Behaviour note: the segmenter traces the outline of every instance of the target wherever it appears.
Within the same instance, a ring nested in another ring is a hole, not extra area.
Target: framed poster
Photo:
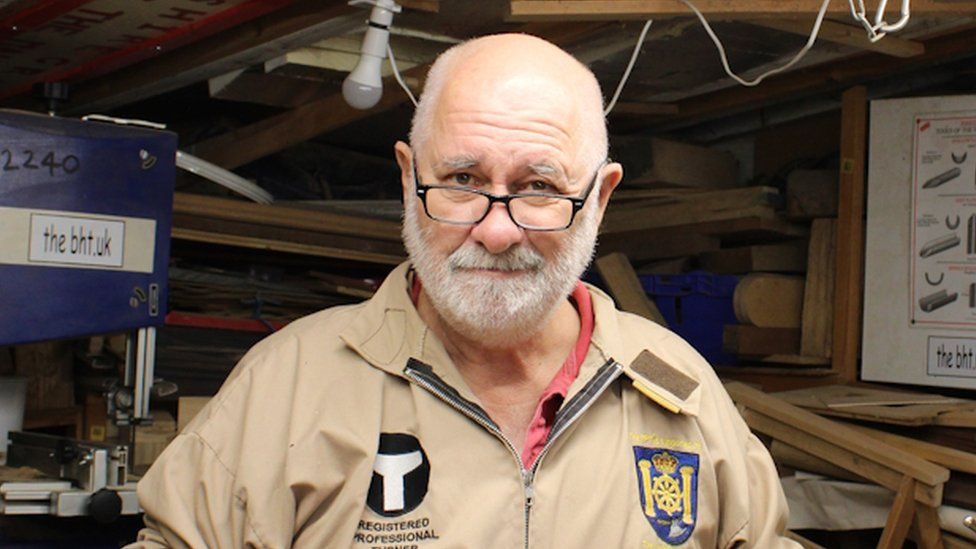
[[[976,388],[976,96],[958,96],[873,101],[871,105],[867,211],[864,326],[862,376],[866,380],[953,387]]]

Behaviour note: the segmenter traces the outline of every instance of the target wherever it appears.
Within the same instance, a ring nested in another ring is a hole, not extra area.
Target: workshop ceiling
[[[297,158],[348,153],[366,163],[389,157],[391,143],[405,136],[413,106],[391,78],[387,78],[381,104],[366,112],[347,107],[339,94],[342,80],[356,63],[368,11],[331,0],[0,0],[0,107],[46,110],[33,91],[43,82],[67,82],[69,97],[55,107],[60,115],[76,116],[95,112],[161,121],[180,134],[181,148],[233,170],[281,153]],[[535,33],[563,46],[592,68],[609,96],[622,76],[645,18],[655,18],[631,77],[610,120],[613,133],[686,133],[701,141],[716,137],[715,130],[694,133],[704,123],[757,115],[770,124],[780,112],[811,113],[836,106],[837,90],[863,83],[876,86],[878,96],[930,90],[972,91],[973,59],[976,54],[976,1],[914,0],[909,27],[873,44],[851,19],[847,2],[832,0],[818,43],[798,65],[752,89],[739,86],[724,74],[716,48],[694,16],[680,0],[483,0],[402,0],[403,12],[394,19],[391,44],[408,85],[418,91],[432,58],[453,44],[474,36],[505,31]],[[820,0],[695,0],[726,46],[732,68],[748,77],[785,63],[804,45]]]

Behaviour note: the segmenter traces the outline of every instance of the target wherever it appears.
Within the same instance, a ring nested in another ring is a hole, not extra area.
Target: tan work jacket
[[[550,437],[532,469],[524,471],[518,452],[479,405],[442,346],[420,319],[408,295],[406,264],[393,271],[375,296],[363,304],[328,309],[295,322],[258,344],[236,367],[216,397],[170,445],[139,484],[138,493],[148,523],[135,546],[354,548],[557,548],[778,547],[795,545],[782,537],[788,509],[769,454],[747,428],[708,364],[686,343],[667,330],[634,315],[618,312],[607,295],[591,287],[595,320],[592,342],[579,374],[554,421]]]

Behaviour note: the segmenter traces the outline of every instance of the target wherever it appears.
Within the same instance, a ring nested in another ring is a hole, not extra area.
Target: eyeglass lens
[[[540,196],[513,196],[508,203],[509,213],[518,225],[528,228],[560,228],[568,225],[571,221],[573,206],[571,200],[562,197]],[[461,189],[430,188],[427,192],[426,200],[429,215],[435,219],[457,223],[475,223],[484,217],[490,205],[490,199],[486,196]]]

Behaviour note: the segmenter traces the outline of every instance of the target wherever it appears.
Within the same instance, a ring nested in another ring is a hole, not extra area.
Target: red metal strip
[[[279,9],[295,2],[297,0],[249,0],[249,1],[216,13],[200,20],[181,26],[161,35],[88,61],[70,68],[44,73],[0,92],[0,100],[15,96],[30,91],[36,82],[79,81],[107,73],[178,47]]]
[[[170,326],[189,327],[265,333],[268,333],[279,330],[289,323],[277,320],[268,320],[222,317],[173,311],[168,313],[165,319],[165,325]]]

